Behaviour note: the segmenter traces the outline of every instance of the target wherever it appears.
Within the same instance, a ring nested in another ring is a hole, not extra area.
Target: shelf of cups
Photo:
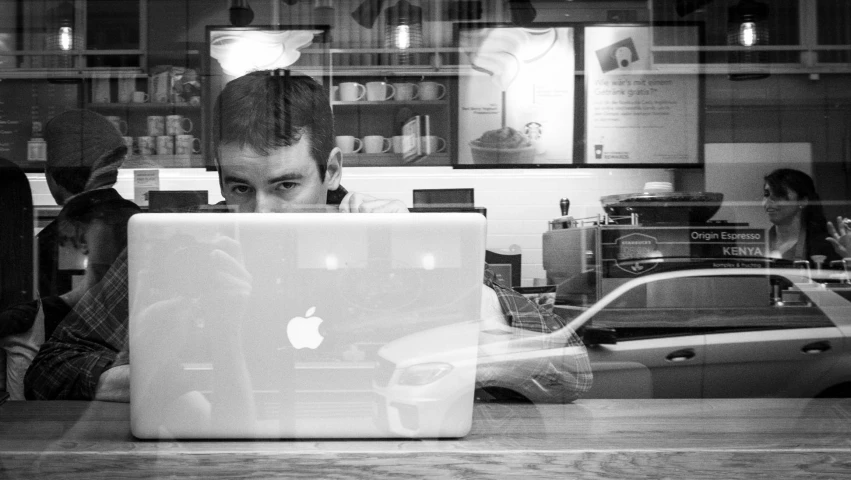
[[[344,154],[343,161],[343,166],[348,167],[389,166],[451,166],[450,156],[446,153],[442,153],[432,154],[421,158],[413,162],[405,163],[401,154],[394,153],[368,154],[361,153],[359,154]]]
[[[146,155],[134,154],[128,156],[122,165],[122,169],[170,168],[192,168],[205,166],[203,155],[199,154]]]
[[[88,103],[87,105],[89,109],[119,109],[142,110],[163,109],[191,111],[198,110],[202,107],[196,105],[169,103]]]
[[[439,100],[415,100],[397,101],[393,100],[379,101],[331,101],[332,106],[398,106],[403,105],[407,106],[412,105],[420,106],[429,105],[436,105],[434,106],[445,105],[449,102],[445,99]]]

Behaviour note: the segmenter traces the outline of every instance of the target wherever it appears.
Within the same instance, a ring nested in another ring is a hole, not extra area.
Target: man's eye
[[[250,192],[250,187],[249,187],[245,185],[236,185],[231,187],[231,191],[236,194],[242,195]]]
[[[279,190],[287,190],[295,188],[298,184],[294,182],[284,182],[277,184],[276,189]]]

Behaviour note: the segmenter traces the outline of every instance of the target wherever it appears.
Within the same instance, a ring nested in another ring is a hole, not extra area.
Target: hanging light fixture
[[[409,49],[422,47],[422,8],[416,6],[405,0],[401,0],[395,5],[385,10],[386,21],[385,38],[385,48],[399,49],[399,64],[410,64],[410,56]]]
[[[231,0],[231,5],[229,9],[229,14],[230,22],[233,26],[242,27],[250,25],[254,18],[254,13],[247,0]]]
[[[83,48],[83,42],[75,27],[76,13],[74,4],[68,0],[64,0],[49,11],[50,18],[45,37],[45,50],[55,51],[62,54],[45,58],[45,66],[64,68],[73,68],[75,60],[74,52]]]
[[[741,0],[738,4],[728,9],[728,18],[727,41],[728,46],[737,47],[735,51],[731,52],[728,60],[732,68],[738,65],[749,65],[741,70],[749,69],[750,71],[735,72],[730,74],[730,80],[749,80],[769,77],[767,72],[757,70],[760,64],[767,64],[767,56],[765,51],[756,50],[752,48],[767,45],[769,40],[769,32],[766,22],[769,10],[767,4],[752,0]]]
[[[509,12],[511,23],[518,26],[530,26],[534,21],[537,15],[537,12],[530,0],[508,0],[507,5]]]
[[[383,0],[364,0],[352,13],[353,19],[364,28],[370,29],[374,26],[375,22],[382,11],[383,4]]]
[[[75,11],[73,4],[68,1],[64,1],[56,7],[55,12],[58,24],[58,29],[56,35],[56,46],[59,50],[66,51],[74,50],[76,48],[74,31]]]

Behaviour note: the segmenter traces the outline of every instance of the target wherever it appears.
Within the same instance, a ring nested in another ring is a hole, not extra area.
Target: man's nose
[[[273,195],[269,195],[262,192],[258,192],[255,197],[254,208],[254,213],[270,213],[275,212],[278,206],[277,203],[277,199]]]

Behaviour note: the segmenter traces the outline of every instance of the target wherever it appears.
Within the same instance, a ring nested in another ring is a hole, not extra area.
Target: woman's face
[[[775,225],[787,225],[796,220],[807,203],[806,199],[800,199],[796,192],[788,188],[785,196],[782,196],[767,184],[764,184],[763,206],[771,223]]]

